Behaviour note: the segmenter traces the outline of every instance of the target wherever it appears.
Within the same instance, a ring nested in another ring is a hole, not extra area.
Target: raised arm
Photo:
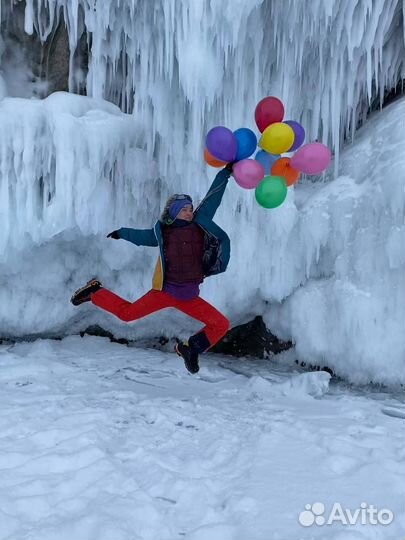
[[[229,164],[217,174],[206,195],[200,204],[195,210],[195,214],[201,213],[212,220],[222,200],[232,169],[232,164]]]
[[[142,229],[124,228],[124,227],[110,233],[107,237],[115,239],[123,239],[135,244],[139,246],[149,246],[153,247],[158,246],[158,242],[153,229]]]

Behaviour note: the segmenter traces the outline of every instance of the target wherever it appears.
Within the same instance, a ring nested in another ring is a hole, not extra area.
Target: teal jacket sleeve
[[[153,247],[158,246],[158,242],[153,229],[141,229],[123,228],[119,228],[118,233],[120,238],[126,240],[135,244],[139,246],[149,246]]]
[[[217,174],[204,199],[196,209],[195,214],[201,213],[212,220],[222,200],[223,195],[225,191],[230,176],[230,172],[224,168]]]

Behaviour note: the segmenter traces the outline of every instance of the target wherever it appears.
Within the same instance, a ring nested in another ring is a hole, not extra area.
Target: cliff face
[[[7,89],[6,95],[17,97],[34,97],[43,98],[56,91],[69,91],[69,79],[71,72],[74,73],[76,83],[74,91],[80,94],[86,92],[86,78],[88,66],[88,52],[87,33],[84,27],[72,58],[71,57],[68,30],[61,8],[49,34],[41,38],[38,27],[33,29],[32,33],[26,33],[26,3],[21,1],[13,5],[2,0],[1,35],[2,45],[0,49],[1,65],[3,77]],[[46,10],[42,17],[47,18]]]

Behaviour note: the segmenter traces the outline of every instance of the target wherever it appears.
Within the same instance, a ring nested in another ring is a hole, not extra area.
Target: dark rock
[[[249,356],[259,358],[264,358],[269,355],[277,354],[292,347],[292,343],[280,340],[268,330],[261,316],[257,316],[251,321],[245,324],[237,326],[231,329],[222,340],[213,347],[209,352],[232,355],[238,357]]]
[[[81,94],[86,94],[86,77],[88,70],[90,39],[85,28],[83,8],[79,7],[78,30],[79,38],[70,63],[71,54],[67,29],[63,14],[63,9],[59,9],[59,23],[54,28],[45,41],[41,40],[35,27],[32,35],[27,34],[24,29],[25,7],[24,2],[16,4],[5,4],[2,16],[1,32],[4,39],[4,51],[2,61],[5,66],[6,81],[11,95],[19,97],[28,97],[32,95],[43,98],[57,91],[68,91]],[[18,79],[20,88],[13,82],[13,70],[20,69],[22,61],[24,63],[26,80]],[[69,72],[71,67],[71,71],[69,85]]]
[[[336,373],[330,368],[328,366],[324,366],[322,367],[318,365],[310,364],[303,361],[295,360],[295,363],[301,367],[306,368],[310,371],[325,371],[331,375],[333,377],[337,377]]]
[[[111,342],[127,345],[130,344],[128,340],[124,338],[115,338],[112,333],[104,329],[98,325],[93,325],[88,327],[83,331],[79,333],[82,338],[85,334],[86,335],[101,337],[105,337],[109,338]]]
[[[48,94],[57,91],[69,91],[69,59],[70,55],[67,29],[63,21],[58,26],[52,33],[44,45],[44,53],[43,62],[41,65],[41,74],[48,83]]]

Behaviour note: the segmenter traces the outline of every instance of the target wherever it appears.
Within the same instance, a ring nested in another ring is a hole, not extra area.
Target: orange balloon
[[[271,176],[280,176],[284,177],[288,186],[293,185],[299,178],[301,172],[294,168],[290,164],[290,158],[286,157],[283,157],[274,162],[271,168]]]
[[[226,164],[226,162],[221,161],[216,158],[205,148],[204,151],[204,158],[208,165],[218,168],[224,167]]]

